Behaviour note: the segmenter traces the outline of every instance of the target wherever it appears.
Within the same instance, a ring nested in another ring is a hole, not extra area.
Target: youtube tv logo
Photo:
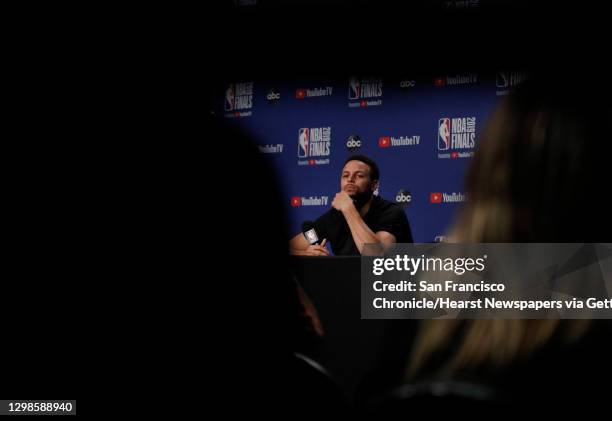
[[[313,196],[305,197],[293,196],[290,203],[292,207],[313,206],[327,206],[329,202],[329,196]]]
[[[304,99],[306,96],[306,90],[304,89],[297,89],[295,95],[296,99]]]
[[[438,204],[445,203],[443,204],[454,203],[460,203],[466,201],[466,195],[461,192],[454,192],[450,193],[444,192],[431,192],[430,195],[430,203],[434,204]]]
[[[387,148],[391,146],[391,138],[387,136],[385,136],[379,138],[378,145],[381,148]]]

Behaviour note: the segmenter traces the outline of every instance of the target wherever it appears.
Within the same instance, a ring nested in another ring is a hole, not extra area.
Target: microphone
[[[319,239],[315,229],[315,226],[313,221],[304,221],[302,225],[302,230],[303,234],[309,243],[311,245],[318,244],[320,243],[320,239]]]

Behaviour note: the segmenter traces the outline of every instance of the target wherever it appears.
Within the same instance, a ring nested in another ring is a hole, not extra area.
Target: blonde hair
[[[573,143],[580,134],[582,126],[569,109],[557,108],[551,99],[537,90],[534,97],[530,91],[524,96],[507,98],[495,112],[480,140],[480,144],[467,176],[467,201],[448,236],[449,241],[464,243],[556,241],[556,232],[561,230],[559,219],[551,220],[556,204],[554,200],[537,200],[537,189],[565,189],[564,192],[575,197],[580,186],[570,183],[571,179],[588,180],[592,176],[585,167],[583,149]],[[560,320],[497,319],[493,320],[424,320],[419,327],[405,376],[411,379],[421,374],[434,357],[446,352],[446,359],[429,375],[452,376],[460,371],[479,369],[498,370],[517,360],[528,357],[557,337],[570,343],[581,337],[590,325],[590,320]]]

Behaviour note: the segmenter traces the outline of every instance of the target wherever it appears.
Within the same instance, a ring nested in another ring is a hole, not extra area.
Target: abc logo
[[[347,140],[346,145],[347,149],[352,150],[357,149],[361,147],[363,142],[362,142],[361,138],[357,135],[351,135]]]
[[[280,100],[280,94],[275,88],[268,93],[266,97],[267,101],[272,102],[274,102]]]
[[[415,81],[413,80],[405,80],[400,82],[400,88],[410,88],[415,86]]]
[[[407,204],[411,202],[411,194],[409,191],[402,189],[397,193],[396,198],[396,203],[401,204]]]

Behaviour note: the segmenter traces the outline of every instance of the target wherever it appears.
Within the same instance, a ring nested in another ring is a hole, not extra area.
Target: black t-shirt
[[[398,243],[412,243],[413,240],[409,223],[406,215],[403,209],[398,205],[385,200],[377,196],[374,196],[369,209],[363,219],[367,226],[375,233],[379,231],[385,231],[394,235]],[[342,213],[333,208],[317,219],[314,223],[318,236],[321,241],[325,238],[331,245],[334,255],[360,255],[357,247],[355,244],[347,222]]]

